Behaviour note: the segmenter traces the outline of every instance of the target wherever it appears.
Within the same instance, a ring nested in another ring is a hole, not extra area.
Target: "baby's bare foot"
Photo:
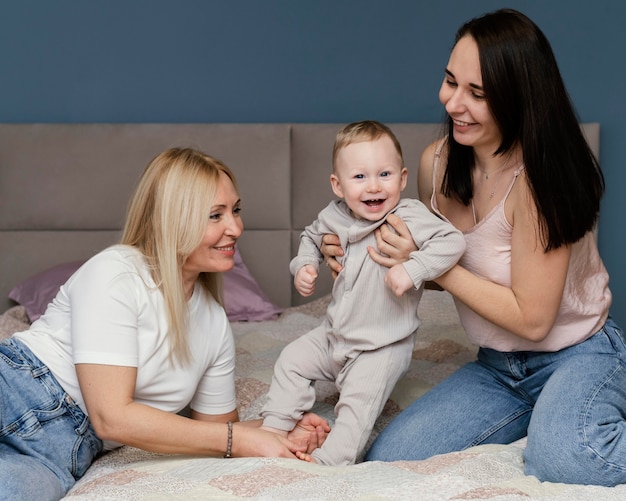
[[[302,452],[296,452],[296,455],[298,459],[308,462],[316,464],[316,462],[312,455]]]

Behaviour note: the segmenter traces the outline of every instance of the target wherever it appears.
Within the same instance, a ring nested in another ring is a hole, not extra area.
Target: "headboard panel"
[[[293,290],[288,264],[297,247],[300,232],[332,198],[329,182],[332,146],[335,135],[341,124],[0,124],[0,312],[13,304],[7,298],[8,291],[20,281],[53,265],[86,258],[118,240],[129,197],[143,169],[154,156],[169,147],[192,146],[220,159],[233,169],[239,182],[243,202],[245,230],[239,245],[245,263],[274,302],[284,307],[306,301]],[[389,124],[400,140],[410,175],[404,196],[417,197],[416,175],[419,158],[425,146],[438,136],[440,124]],[[592,148],[597,153],[599,149],[599,124],[585,124],[584,128]],[[331,286],[330,273],[321,273],[315,297],[328,293]]]

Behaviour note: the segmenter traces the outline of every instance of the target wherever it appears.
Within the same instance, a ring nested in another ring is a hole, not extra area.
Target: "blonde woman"
[[[0,345],[0,490],[11,499],[60,499],[101,452],[124,444],[155,452],[208,456],[266,456],[295,457],[294,452],[315,448],[328,429],[327,423],[311,413],[303,417],[295,433],[286,438],[260,429],[260,421],[238,423],[234,383],[235,351],[232,332],[221,304],[220,273],[233,268],[236,242],[242,232],[241,203],[234,175],[224,164],[194,149],[170,149],[157,156],[147,167],[132,198],[121,243],[104,250],[88,261],[67,281],[45,313],[28,331],[17,333]],[[176,414],[190,403],[191,419]]]

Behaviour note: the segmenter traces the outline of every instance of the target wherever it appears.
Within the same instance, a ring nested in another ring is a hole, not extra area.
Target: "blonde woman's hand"
[[[306,445],[306,453],[310,453],[317,448],[321,447],[330,431],[330,427],[328,421],[313,413],[306,413],[291,432],[286,436],[297,445]]]
[[[233,427],[232,442],[232,453],[233,457],[271,457],[296,458],[296,452],[307,452],[307,445],[297,444],[282,434],[271,431],[258,427],[251,427],[244,424],[246,423],[236,423]]]

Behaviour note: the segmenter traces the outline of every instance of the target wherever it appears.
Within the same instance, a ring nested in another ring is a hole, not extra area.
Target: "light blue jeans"
[[[87,417],[73,400],[61,387],[45,365],[22,343],[14,339],[0,341],[0,500],[56,500],[64,496],[67,492],[84,473],[102,449],[102,442],[95,434]]]
[[[612,486],[626,482],[626,342],[622,331],[610,318],[600,331],[583,343],[555,352],[524,352],[504,353],[489,349],[480,349],[477,361],[466,365],[404,410],[376,439],[366,456],[366,460],[414,460],[488,443],[509,443],[528,435],[524,456],[526,473],[545,481]]]

